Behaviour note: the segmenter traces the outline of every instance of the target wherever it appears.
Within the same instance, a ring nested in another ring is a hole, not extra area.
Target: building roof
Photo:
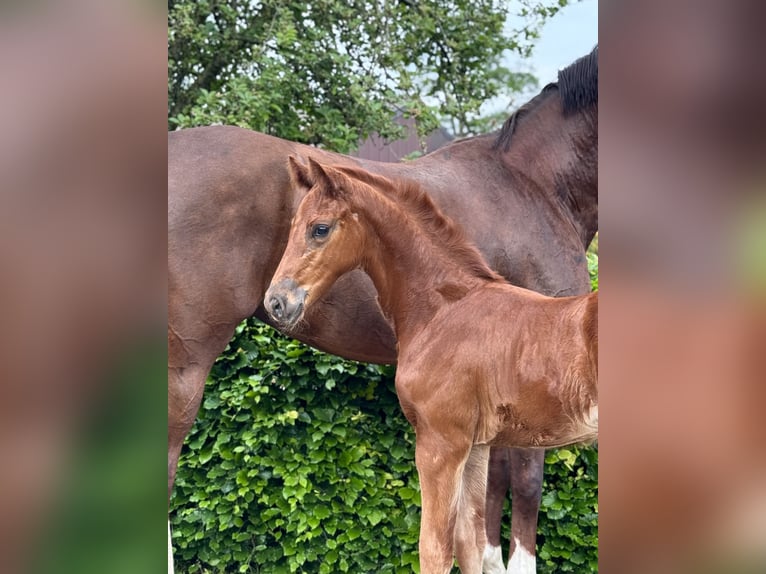
[[[414,119],[398,116],[395,121],[401,125],[405,126],[407,134],[405,138],[388,143],[375,133],[360,144],[358,150],[348,155],[365,159],[386,162],[398,162],[415,151],[422,151]],[[439,128],[430,134],[426,139],[426,148],[425,153],[429,153],[448,143],[453,140],[453,136],[444,128]]]

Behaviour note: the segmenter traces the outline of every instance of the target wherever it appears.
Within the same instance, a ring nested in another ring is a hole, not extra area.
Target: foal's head
[[[295,326],[303,316],[304,309],[310,302],[320,299],[340,276],[360,265],[364,246],[364,230],[357,214],[353,212],[348,200],[358,183],[336,169],[322,165],[310,158],[306,167],[290,155],[289,162],[290,176],[294,186],[308,190],[293,219],[286,249],[265,296],[264,305],[267,312],[281,327],[289,329]]]

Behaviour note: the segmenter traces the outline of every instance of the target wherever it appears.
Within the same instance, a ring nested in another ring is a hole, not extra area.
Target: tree
[[[391,120],[396,112],[415,118],[420,134],[430,133],[441,121],[449,121],[460,136],[490,129],[493,124],[477,117],[480,104],[493,97],[518,91],[536,81],[530,74],[514,72],[501,65],[508,51],[527,56],[543,22],[568,3],[564,0],[541,2],[528,0],[512,3],[526,25],[520,30],[509,33],[504,29],[511,5],[497,0],[319,0],[170,0],[168,18],[169,128],[222,123],[237,125],[343,152],[374,131],[385,137],[398,136],[400,128]]]

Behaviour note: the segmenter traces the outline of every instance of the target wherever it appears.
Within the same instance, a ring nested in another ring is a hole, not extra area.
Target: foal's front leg
[[[416,443],[416,464],[419,476],[421,491],[422,509],[419,548],[421,574],[449,574],[454,561],[453,543],[458,502],[458,492],[464,468],[470,452],[470,443],[454,445],[435,432],[418,432]]]
[[[483,573],[488,574],[506,574],[506,567],[503,561],[501,546],[501,528],[504,506],[507,494],[511,486],[510,449],[503,447],[492,447],[490,450],[487,480],[485,517],[485,528],[487,541],[483,561]]]

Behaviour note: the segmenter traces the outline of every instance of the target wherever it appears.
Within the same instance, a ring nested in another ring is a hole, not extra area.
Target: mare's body
[[[408,164],[387,164],[363,161],[238,128],[226,127],[197,128],[169,134],[168,247],[169,282],[168,361],[168,490],[170,494],[183,441],[196,417],[208,372],[241,321],[252,314],[268,321],[262,309],[263,295],[286,245],[291,220],[302,195],[290,185],[285,160],[290,153],[311,156],[337,164],[358,165],[382,174],[407,177],[421,182],[441,208],[459,219],[492,267],[512,282],[549,295],[566,296],[589,291],[585,251],[597,228],[597,57],[595,52],[560,73],[559,84],[549,86],[507,122],[500,134],[462,140]],[[304,326],[292,335],[318,348],[343,357],[378,363],[392,363],[396,360],[395,339],[375,300],[375,289],[362,271],[347,274],[305,318]],[[490,492],[496,518],[488,518],[490,541],[498,547],[502,504],[510,480],[513,490],[512,533],[529,552],[534,553],[537,513],[540,497],[543,455],[539,452],[502,450],[496,460],[510,460],[511,475],[500,465],[495,465],[496,488]]]
[[[423,507],[420,543],[420,562],[422,574],[449,574],[455,553],[463,573],[480,574],[486,545],[485,500],[489,447],[549,448],[596,440],[598,425],[597,354],[597,294],[554,299],[507,283],[489,267],[455,224],[443,216],[417,184],[394,182],[355,168],[324,166],[309,159],[309,169],[290,158],[295,186],[309,190],[294,219],[288,246],[266,294],[265,305],[270,316],[288,332],[298,324],[305,313],[346,273],[360,266],[370,277],[377,291],[382,310],[392,323],[398,342],[396,389],[403,412],[416,431],[416,463],[420,478]]]

